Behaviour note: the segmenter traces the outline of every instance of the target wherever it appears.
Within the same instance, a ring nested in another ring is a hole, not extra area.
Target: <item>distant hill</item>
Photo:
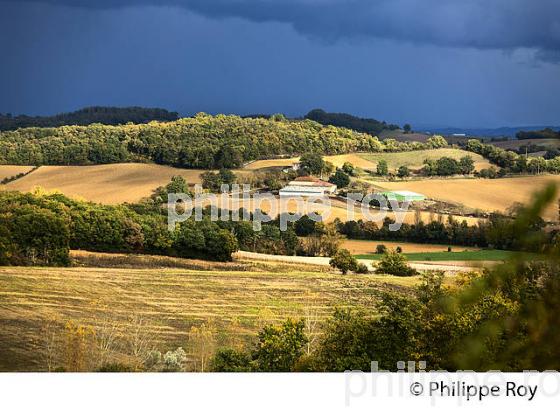
[[[560,139],[560,132],[551,128],[546,128],[541,130],[535,131],[521,131],[516,134],[516,137],[521,140],[534,139]]]
[[[417,131],[422,131],[447,136],[455,134],[466,134],[466,136],[479,137],[485,137],[489,138],[494,137],[502,137],[515,138],[519,132],[538,131],[547,128],[558,131],[560,130],[560,126],[523,126],[521,127],[511,127],[489,128],[466,128],[454,127],[432,128],[425,128],[417,129]]]
[[[0,131],[14,130],[19,128],[34,127],[56,127],[66,125],[89,125],[95,123],[99,123],[107,125],[116,125],[130,123],[141,124],[153,121],[160,121],[164,122],[177,120],[179,116],[177,112],[170,112],[164,109],[158,108],[128,107],[106,107],[96,106],[84,108],[74,112],[58,114],[53,116],[31,116],[23,115],[13,116],[9,114],[0,114]]]
[[[394,124],[389,124],[384,121],[380,121],[369,118],[361,118],[345,113],[328,113],[321,109],[313,109],[304,117],[324,125],[331,125],[339,127],[344,127],[355,131],[369,134],[375,136],[379,136],[383,131],[390,130],[398,130],[400,127]]]

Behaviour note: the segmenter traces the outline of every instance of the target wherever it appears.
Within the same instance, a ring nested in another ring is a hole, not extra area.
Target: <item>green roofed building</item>
[[[400,202],[404,202],[405,201],[409,202],[422,201],[427,198],[423,195],[415,192],[409,191],[385,191],[380,193],[385,196],[389,200],[396,200]]]

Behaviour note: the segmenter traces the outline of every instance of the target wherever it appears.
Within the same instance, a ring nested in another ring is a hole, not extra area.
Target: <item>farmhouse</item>
[[[314,177],[306,176],[304,177],[299,177],[292,181],[285,187],[280,190],[279,193],[281,197],[291,196],[320,197],[326,195],[332,194],[336,192],[336,185],[327,182]]]

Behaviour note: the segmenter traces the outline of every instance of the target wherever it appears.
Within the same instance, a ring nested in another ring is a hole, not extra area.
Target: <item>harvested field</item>
[[[50,348],[64,342],[64,325],[69,322],[92,327],[98,337],[106,334],[108,328],[115,330],[117,352],[110,351],[110,358],[118,357],[122,360],[130,356],[130,338],[139,335],[146,340],[145,348],[167,351],[182,346],[191,356],[194,347],[188,343],[193,326],[205,325],[211,334],[212,346],[238,346],[250,343],[252,337],[264,325],[311,314],[319,323],[331,316],[335,306],[374,307],[373,290],[390,289],[406,291],[410,285],[417,283],[418,278],[397,278],[374,275],[341,275],[332,273],[310,272],[301,269],[279,272],[209,271],[169,269],[51,268],[2,267],[0,273],[0,371],[46,370],[45,343],[51,342]],[[57,331],[51,340],[49,331]]]
[[[366,160],[376,164],[382,159],[386,160],[390,170],[394,170],[403,165],[413,169],[417,169],[422,168],[424,160],[428,159],[435,160],[445,156],[458,160],[462,157],[467,156],[471,156],[475,163],[475,169],[479,170],[485,168],[492,166],[488,160],[477,154],[454,148],[443,148],[439,149],[389,153],[365,153],[359,155]]]
[[[356,240],[346,239],[341,243],[341,247],[348,250],[355,255],[366,255],[375,253],[377,245],[384,244],[389,249],[395,249],[400,246],[404,253],[437,252],[447,251],[448,245],[432,244],[422,244],[402,242],[382,241]],[[453,251],[476,250],[477,248],[466,247],[462,246],[455,246],[451,245]]]
[[[40,186],[48,191],[54,190],[59,191],[68,196],[106,204],[116,204],[126,202],[136,202],[145,197],[149,196],[157,187],[167,184],[173,175],[180,175],[192,184],[200,182],[199,174],[203,171],[180,169],[152,164],[127,163],[89,166],[43,166],[30,174],[6,185],[7,189],[29,192]]]
[[[422,194],[431,199],[459,205],[472,209],[478,209],[486,211],[500,211],[504,212],[515,203],[528,203],[536,191],[543,188],[550,183],[560,184],[560,175],[545,175],[543,176],[535,176],[504,178],[491,180],[485,179],[442,179],[396,182],[375,182],[383,188],[390,190],[411,190]],[[544,217],[549,220],[558,220],[558,208],[556,203],[546,211]]]
[[[299,157],[294,157],[292,158],[285,158],[265,160],[260,160],[254,161],[246,165],[243,169],[250,170],[259,170],[268,168],[279,167],[287,167],[291,166],[299,161]]]

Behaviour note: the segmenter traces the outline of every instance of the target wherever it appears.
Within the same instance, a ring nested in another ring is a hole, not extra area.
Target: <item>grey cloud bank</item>
[[[373,37],[415,43],[458,48],[495,49],[512,50],[520,48],[536,49],[536,58],[547,61],[560,61],[560,1],[556,0],[355,0],[127,0],[35,0],[40,2],[88,8],[117,8],[137,6],[172,6],[181,7],[211,18],[237,17],[255,22],[278,22],[290,24],[302,34],[325,41]]]

